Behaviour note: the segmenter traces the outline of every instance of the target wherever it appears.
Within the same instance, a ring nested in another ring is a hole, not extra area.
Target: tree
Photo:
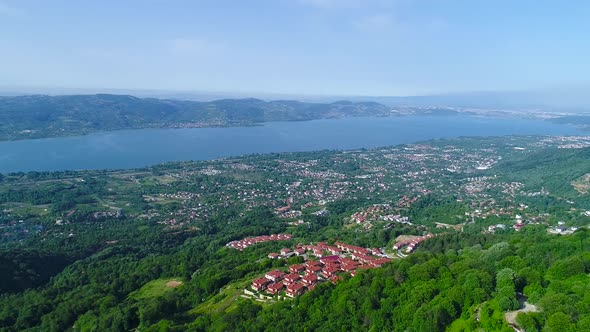
[[[546,322],[544,330],[548,332],[574,332],[574,327],[569,316],[561,312],[557,312],[549,317]]]
[[[533,313],[527,313],[519,312],[516,318],[516,322],[520,328],[521,327],[525,332],[534,332],[539,331],[539,323],[537,318],[536,320],[536,315]]]

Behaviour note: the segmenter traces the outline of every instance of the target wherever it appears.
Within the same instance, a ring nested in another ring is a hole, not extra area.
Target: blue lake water
[[[130,130],[100,133],[83,136],[4,142],[0,142],[0,172],[100,169],[120,169],[147,166],[169,161],[202,160],[256,153],[307,151],[327,149],[345,149],[368,148],[416,142],[428,139],[471,136],[532,135],[582,135],[586,133],[570,125],[555,124],[540,120],[488,118],[465,116],[408,116],[383,118],[353,118],[299,122],[274,122],[255,127],[179,129],[152,129]]]

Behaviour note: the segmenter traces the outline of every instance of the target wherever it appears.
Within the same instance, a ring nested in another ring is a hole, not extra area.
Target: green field
[[[165,279],[160,279],[154,280],[146,284],[138,290],[129,294],[129,298],[137,299],[138,300],[142,299],[146,299],[164,296],[167,293],[174,292],[176,288],[180,286],[175,287],[168,283],[181,282],[182,284],[181,278],[167,278]]]

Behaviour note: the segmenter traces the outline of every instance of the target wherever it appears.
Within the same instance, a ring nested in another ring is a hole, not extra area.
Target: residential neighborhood
[[[290,265],[286,270],[273,270],[268,272],[262,277],[254,279],[249,287],[244,291],[247,296],[262,298],[266,296],[279,296],[284,293],[286,297],[293,298],[302,294],[306,291],[311,290],[319,283],[328,281],[336,283],[342,275],[355,276],[359,270],[377,268],[393,260],[378,249],[364,248],[336,241],[332,246],[322,241],[317,243],[305,245],[301,244],[292,249],[288,248],[281,249],[281,254],[269,254],[269,258],[278,259],[284,259],[289,254],[303,257],[303,263]]]

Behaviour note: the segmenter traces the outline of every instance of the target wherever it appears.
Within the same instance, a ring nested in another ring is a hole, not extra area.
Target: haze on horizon
[[[0,86],[88,89],[122,89],[143,90],[230,92],[242,94],[265,93],[313,95],[390,96],[441,94],[474,91],[523,91],[549,89],[563,90],[589,87],[590,51],[587,34],[590,29],[590,3],[586,1],[524,1],[346,0],[265,0],[241,1],[219,0],[183,1],[138,0],[89,2],[71,1],[0,0],[0,28],[3,46],[0,56]]]

